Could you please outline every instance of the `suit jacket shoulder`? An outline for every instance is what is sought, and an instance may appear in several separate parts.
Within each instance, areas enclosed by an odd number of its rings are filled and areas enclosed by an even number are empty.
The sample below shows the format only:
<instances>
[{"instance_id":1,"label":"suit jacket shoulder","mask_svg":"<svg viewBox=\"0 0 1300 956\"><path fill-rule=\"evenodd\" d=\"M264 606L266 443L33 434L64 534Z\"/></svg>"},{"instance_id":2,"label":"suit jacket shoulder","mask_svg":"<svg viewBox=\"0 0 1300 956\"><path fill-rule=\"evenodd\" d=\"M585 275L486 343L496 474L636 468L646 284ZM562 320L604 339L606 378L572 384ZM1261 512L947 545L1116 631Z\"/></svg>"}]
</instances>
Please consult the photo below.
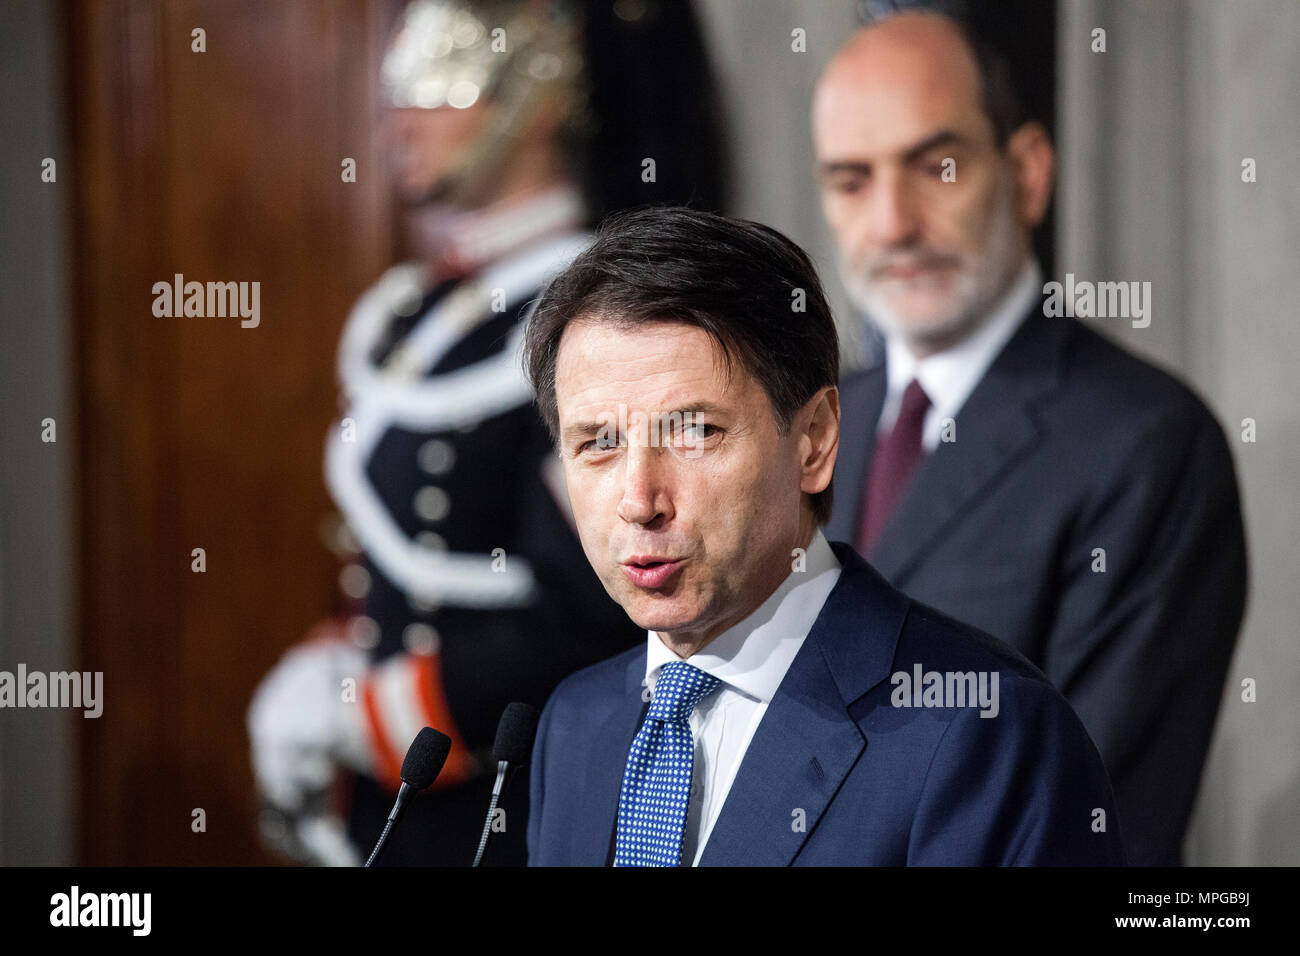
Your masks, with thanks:
<instances>
[{"instance_id":1,"label":"suit jacket shoulder","mask_svg":"<svg viewBox=\"0 0 1300 956\"><path fill-rule=\"evenodd\" d=\"M548 700L544 709L544 716L550 716L558 723L565 723L576 718L586 721L599 721L605 719L613 708L625 701L631 677L642 672L647 652L643 642L617 655L574 672L560 682ZM640 686L639 681L634 683L634 688Z\"/></svg>"},{"instance_id":2,"label":"suit jacket shoulder","mask_svg":"<svg viewBox=\"0 0 1300 956\"><path fill-rule=\"evenodd\" d=\"M1144 424L1181 425L1187 429L1218 428L1217 422L1204 401L1191 387L1171 373L1148 360L1134 355L1095 329L1077 320L1066 318L1031 317L1030 321L1045 324L1044 334L1064 338L1064 348L1061 386L1074 405L1089 408L1093 417L1129 422L1139 427Z\"/></svg>"}]
</instances>

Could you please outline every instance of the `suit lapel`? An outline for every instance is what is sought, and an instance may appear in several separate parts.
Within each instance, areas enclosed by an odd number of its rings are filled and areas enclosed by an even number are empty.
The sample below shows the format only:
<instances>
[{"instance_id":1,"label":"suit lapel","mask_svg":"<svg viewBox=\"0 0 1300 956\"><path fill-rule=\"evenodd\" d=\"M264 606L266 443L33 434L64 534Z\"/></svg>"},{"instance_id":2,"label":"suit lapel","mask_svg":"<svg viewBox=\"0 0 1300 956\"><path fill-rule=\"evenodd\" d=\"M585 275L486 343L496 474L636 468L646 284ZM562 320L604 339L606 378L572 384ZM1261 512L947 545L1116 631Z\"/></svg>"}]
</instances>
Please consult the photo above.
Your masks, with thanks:
<instances>
[{"instance_id":1,"label":"suit lapel","mask_svg":"<svg viewBox=\"0 0 1300 956\"><path fill-rule=\"evenodd\" d=\"M838 543L832 545L843 564L842 574L757 728L701 857L701 865L785 866L792 863L843 781L868 745L847 706L887 677L906 610L906 598L894 591L850 549Z\"/></svg>"},{"instance_id":2,"label":"suit lapel","mask_svg":"<svg viewBox=\"0 0 1300 956\"><path fill-rule=\"evenodd\" d=\"M956 442L941 444L921 461L870 553L870 562L899 587L906 574L943 539L943 531L966 511L966 505L986 490L1037 434L1033 423L1023 408L998 403L998 398L987 389L983 395L973 395L957 418Z\"/></svg>"},{"instance_id":3,"label":"suit lapel","mask_svg":"<svg viewBox=\"0 0 1300 956\"><path fill-rule=\"evenodd\" d=\"M956 418L956 442L943 442L921 462L868 556L871 563L896 585L904 588L906 579L924 557L943 541L946 530L1007 475L1016 461L1032 448L1040 430L1033 409L1056 383L1059 369L1056 359L1061 339L1060 326L1031 313L968 397Z\"/></svg>"},{"instance_id":4,"label":"suit lapel","mask_svg":"<svg viewBox=\"0 0 1300 956\"><path fill-rule=\"evenodd\" d=\"M644 720L649 705L642 697L646 658L644 651L631 657L626 674L623 701L597 730L587 764L590 769L581 794L582 809L576 819L583 822L575 835L574 864L584 866L604 866L610 864L622 782L632 741Z\"/></svg>"},{"instance_id":5,"label":"suit lapel","mask_svg":"<svg viewBox=\"0 0 1300 956\"><path fill-rule=\"evenodd\" d=\"M855 723L849 719L821 655L806 643L768 708L744 758L701 859L701 865L789 866L840 784L862 752L866 742Z\"/></svg>"}]
</instances>

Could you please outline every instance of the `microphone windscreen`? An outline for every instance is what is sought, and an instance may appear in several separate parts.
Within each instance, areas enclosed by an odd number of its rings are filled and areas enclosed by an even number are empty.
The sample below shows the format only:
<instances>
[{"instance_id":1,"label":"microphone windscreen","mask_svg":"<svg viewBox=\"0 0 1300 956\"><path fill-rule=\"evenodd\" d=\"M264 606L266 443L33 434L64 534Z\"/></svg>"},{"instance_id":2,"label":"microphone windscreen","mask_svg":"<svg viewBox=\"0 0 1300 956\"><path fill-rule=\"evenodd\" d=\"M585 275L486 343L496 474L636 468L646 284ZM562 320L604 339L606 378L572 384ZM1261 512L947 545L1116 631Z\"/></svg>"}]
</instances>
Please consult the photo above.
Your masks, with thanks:
<instances>
[{"instance_id":1,"label":"microphone windscreen","mask_svg":"<svg viewBox=\"0 0 1300 956\"><path fill-rule=\"evenodd\" d=\"M417 791L425 789L432 784L443 767L449 753L451 741L448 736L430 727L425 727L418 734L408 749L401 768L401 779Z\"/></svg>"},{"instance_id":2,"label":"microphone windscreen","mask_svg":"<svg viewBox=\"0 0 1300 956\"><path fill-rule=\"evenodd\" d=\"M515 702L508 705L502 715L498 727L493 749L493 758L498 761L506 760L517 767L527 763L530 757L539 718L539 710L527 703Z\"/></svg>"}]
</instances>

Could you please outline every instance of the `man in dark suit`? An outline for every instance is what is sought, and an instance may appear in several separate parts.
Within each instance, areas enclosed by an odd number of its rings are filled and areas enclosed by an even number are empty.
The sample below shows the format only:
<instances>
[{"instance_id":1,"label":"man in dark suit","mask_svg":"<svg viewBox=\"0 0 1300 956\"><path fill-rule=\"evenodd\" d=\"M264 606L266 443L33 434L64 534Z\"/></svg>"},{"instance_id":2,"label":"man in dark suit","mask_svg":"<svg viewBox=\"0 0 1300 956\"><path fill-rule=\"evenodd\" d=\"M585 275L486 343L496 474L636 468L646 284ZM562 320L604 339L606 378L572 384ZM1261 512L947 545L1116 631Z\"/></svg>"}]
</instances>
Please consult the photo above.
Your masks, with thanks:
<instances>
[{"instance_id":1,"label":"man in dark suit","mask_svg":"<svg viewBox=\"0 0 1300 956\"><path fill-rule=\"evenodd\" d=\"M831 61L815 93L813 128L824 208L839 245L844 282L885 340L871 367L843 379L841 487L827 535L848 540L896 587L1009 643L1040 667L1070 701L1100 749L1114 785L1130 863L1177 864L1244 608L1246 580L1244 535L1231 457L1222 431L1202 402L1185 386L1041 301L1045 288L1031 249L1032 234L1049 204L1054 157L1044 128L1026 120L998 53L956 21L932 13L896 14L859 31ZM1151 321L1149 297L1128 302L1135 326Z\"/></svg>"},{"instance_id":2,"label":"man in dark suit","mask_svg":"<svg viewBox=\"0 0 1300 956\"><path fill-rule=\"evenodd\" d=\"M829 544L820 529L829 514L839 432L837 333L813 266L799 247L765 226L684 209L659 207L621 215L603 225L593 245L551 283L529 323L524 352L541 413L556 441L583 550L606 590L647 633L644 645L577 673L560 684L543 711L532 761L528 850L533 865L1118 864L1124 862L1113 799L1099 755L1064 698L1014 649L902 595L843 543Z\"/></svg>"}]
</instances>

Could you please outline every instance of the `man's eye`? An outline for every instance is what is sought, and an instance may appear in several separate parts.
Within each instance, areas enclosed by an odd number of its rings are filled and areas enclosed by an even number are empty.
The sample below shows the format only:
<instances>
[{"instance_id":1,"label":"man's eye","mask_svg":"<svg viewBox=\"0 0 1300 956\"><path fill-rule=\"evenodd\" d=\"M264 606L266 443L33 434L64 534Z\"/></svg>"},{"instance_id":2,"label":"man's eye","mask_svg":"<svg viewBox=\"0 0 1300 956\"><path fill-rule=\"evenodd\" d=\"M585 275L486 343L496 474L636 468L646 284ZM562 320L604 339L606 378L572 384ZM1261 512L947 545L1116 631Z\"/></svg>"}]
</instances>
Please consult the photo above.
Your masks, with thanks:
<instances>
[{"instance_id":1,"label":"man's eye","mask_svg":"<svg viewBox=\"0 0 1300 956\"><path fill-rule=\"evenodd\" d=\"M718 427L710 423L697 422L678 426L674 431L674 443L691 447L697 447L705 443L719 431Z\"/></svg>"},{"instance_id":2,"label":"man's eye","mask_svg":"<svg viewBox=\"0 0 1300 956\"><path fill-rule=\"evenodd\" d=\"M578 451L580 453L591 451L607 450L617 447L618 443L617 439L613 436L607 435L601 435L594 439L587 440L579 446Z\"/></svg>"}]
</instances>

